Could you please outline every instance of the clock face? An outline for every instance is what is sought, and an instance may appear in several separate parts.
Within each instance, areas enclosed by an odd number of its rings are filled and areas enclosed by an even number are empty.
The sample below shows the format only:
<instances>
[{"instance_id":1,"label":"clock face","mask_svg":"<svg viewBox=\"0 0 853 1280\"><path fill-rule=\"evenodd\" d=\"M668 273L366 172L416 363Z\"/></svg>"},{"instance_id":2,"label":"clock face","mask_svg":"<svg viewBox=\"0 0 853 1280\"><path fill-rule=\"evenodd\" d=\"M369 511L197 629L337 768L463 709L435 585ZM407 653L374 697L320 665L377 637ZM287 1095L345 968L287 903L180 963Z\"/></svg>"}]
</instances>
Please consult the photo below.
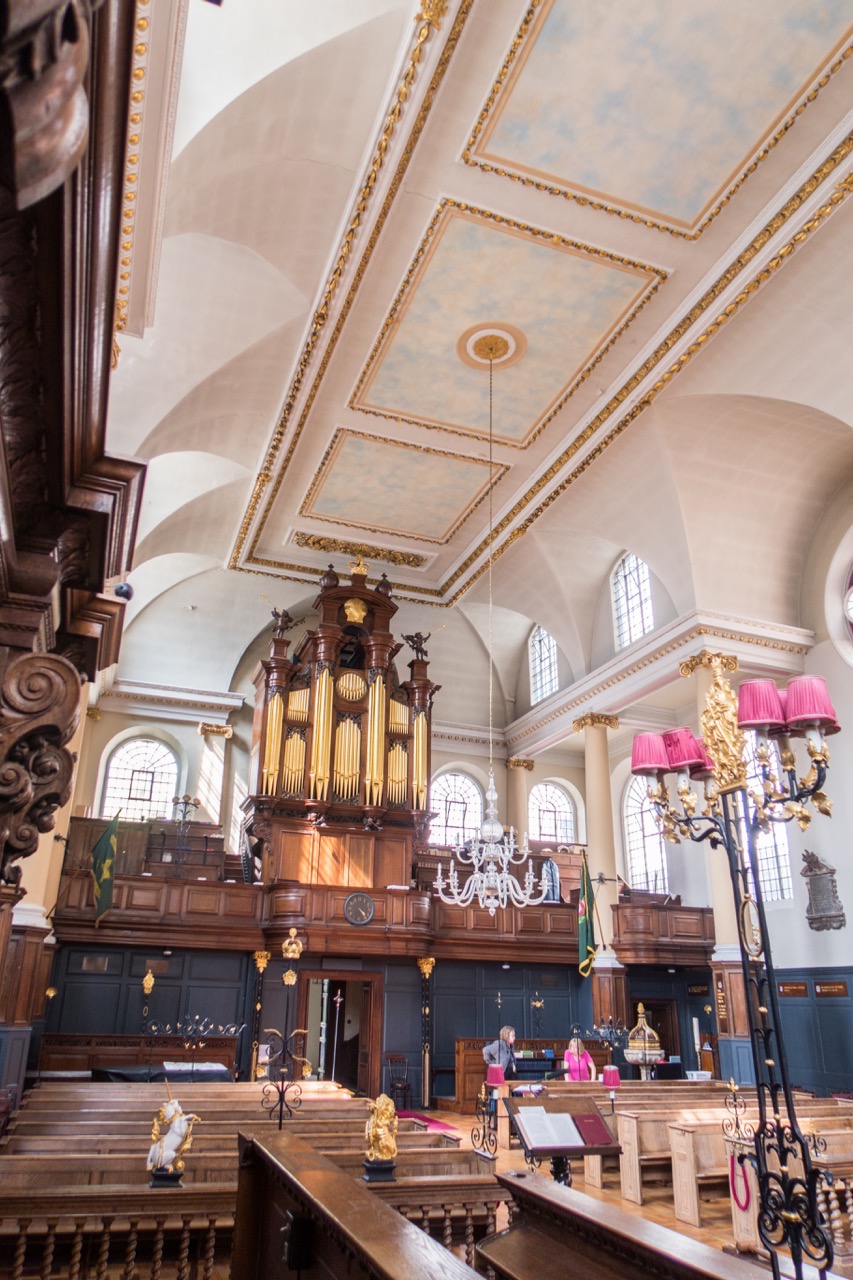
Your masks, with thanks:
<instances>
[{"instance_id":1,"label":"clock face","mask_svg":"<svg viewBox=\"0 0 853 1280\"><path fill-rule=\"evenodd\" d=\"M350 923L356 925L366 925L372 920L375 910L375 903L368 893L356 892L348 896L344 904L344 914Z\"/></svg>"}]
</instances>

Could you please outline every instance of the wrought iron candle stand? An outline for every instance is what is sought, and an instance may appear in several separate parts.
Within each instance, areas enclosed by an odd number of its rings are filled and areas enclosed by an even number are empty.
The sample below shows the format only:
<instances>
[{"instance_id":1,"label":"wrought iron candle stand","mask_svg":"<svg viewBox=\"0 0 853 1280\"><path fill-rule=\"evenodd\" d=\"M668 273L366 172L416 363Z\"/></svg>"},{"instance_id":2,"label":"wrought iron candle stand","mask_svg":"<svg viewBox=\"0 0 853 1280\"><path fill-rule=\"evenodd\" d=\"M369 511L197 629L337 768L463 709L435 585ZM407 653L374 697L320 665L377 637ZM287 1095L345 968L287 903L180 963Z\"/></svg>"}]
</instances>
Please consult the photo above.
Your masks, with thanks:
<instances>
[{"instance_id":1,"label":"wrought iron candle stand","mask_svg":"<svg viewBox=\"0 0 853 1280\"><path fill-rule=\"evenodd\" d=\"M475 1110L476 1122L471 1131L471 1138L474 1149L494 1157L497 1155L497 1099L492 1097L491 1092L485 1081L481 1087Z\"/></svg>"},{"instance_id":2,"label":"wrought iron candle stand","mask_svg":"<svg viewBox=\"0 0 853 1280\"><path fill-rule=\"evenodd\" d=\"M771 823L796 821L804 831L812 817L804 806L810 801L819 812L829 814L831 803L823 792L829 755L818 730L830 732L837 728L827 694L822 709L792 711L808 682L821 685L817 677L802 677L788 685L786 712L771 680L751 683L772 686L782 714L748 713L742 686L740 716L737 697L722 672L737 670L735 658L714 654L682 663L681 674L688 677L700 664L713 667L714 675L702 717L703 744L698 742L699 764L685 747L685 729L662 735L637 735L631 767L634 773L650 775L649 796L667 841L705 842L726 854L734 896L749 1030L757 1090L758 1116L751 1135L739 1129L753 1147L736 1158L753 1164L758 1184L758 1234L769 1255L774 1279L780 1278L779 1249L789 1248L797 1280L802 1280L804 1260L824 1270L832 1266L833 1244L818 1207L817 1192L821 1172L812 1166L810 1143L798 1126L781 1031L778 992L759 877L757 873L757 838ZM762 791L748 794L743 727L756 728ZM806 733L810 763L809 774L798 780L794 755L786 736L787 731ZM775 776L767 730L780 737L782 778ZM678 772L679 809L671 802L663 776L669 769ZM688 776L705 779L705 809L697 816L698 797L691 789ZM655 760L656 740L664 750ZM734 1122L740 1127L740 1111L734 1111Z\"/></svg>"},{"instance_id":3,"label":"wrought iron candle stand","mask_svg":"<svg viewBox=\"0 0 853 1280\"><path fill-rule=\"evenodd\" d=\"M264 1086L262 1096L262 1108L270 1113L270 1119L277 1119L279 1130L283 1127L284 1118L290 1119L301 1105L302 1097L301 1079L304 1075L306 1060L301 1051L304 1047L305 1030L297 1029L286 1038L283 1032L272 1028L264 1028L264 1034L276 1038L278 1046L270 1055L268 1066L269 1079ZM299 1053L294 1053L287 1047L287 1038L297 1038ZM296 1063L303 1063L301 1068Z\"/></svg>"}]
</instances>

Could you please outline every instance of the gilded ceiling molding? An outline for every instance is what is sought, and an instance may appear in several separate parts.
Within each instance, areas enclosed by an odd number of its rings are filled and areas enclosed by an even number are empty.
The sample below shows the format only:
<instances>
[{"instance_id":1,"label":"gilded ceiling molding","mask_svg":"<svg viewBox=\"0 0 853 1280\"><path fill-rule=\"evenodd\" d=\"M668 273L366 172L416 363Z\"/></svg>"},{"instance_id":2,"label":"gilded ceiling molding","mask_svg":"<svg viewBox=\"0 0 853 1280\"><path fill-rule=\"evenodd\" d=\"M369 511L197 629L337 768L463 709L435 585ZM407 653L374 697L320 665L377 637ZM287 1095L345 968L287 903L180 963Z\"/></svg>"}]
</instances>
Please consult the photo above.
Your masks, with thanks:
<instances>
[{"instance_id":1,"label":"gilded ceiling molding","mask_svg":"<svg viewBox=\"0 0 853 1280\"><path fill-rule=\"evenodd\" d=\"M356 209L343 240L336 264L325 286L322 301L316 311L265 460L256 480L229 562L229 568L240 569L239 559L265 490L272 480L275 463L318 341L329 315L330 305L339 286L343 272L368 208L393 135L402 115L403 106L410 94L422 56L423 47L444 11L440 3L424 2L419 17L425 18L417 31L407 67L400 81L365 180L356 202ZM360 286L380 234L400 187L450 61L456 49L474 0L462 0L437 66L355 273L347 295L328 341L318 370L283 463L274 481L261 522L249 550L249 559L252 563L260 534L304 426L328 364Z\"/></svg>"},{"instance_id":2,"label":"gilded ceiling molding","mask_svg":"<svg viewBox=\"0 0 853 1280\"><path fill-rule=\"evenodd\" d=\"M708 226L728 204L739 189L773 150L807 107L853 54L853 44L845 48L748 164L722 197L706 214L693 231L684 230L644 214L634 212L622 206L576 192L556 183L532 176L475 156L473 151L513 71L515 62L529 37L543 0L530 0L530 4L475 124L462 155L465 164L553 196L557 196L625 220L689 241L696 241Z\"/></svg>"},{"instance_id":3,"label":"gilded ceiling molding","mask_svg":"<svg viewBox=\"0 0 853 1280\"><path fill-rule=\"evenodd\" d=\"M361 555L371 560L377 560L397 566L421 568L428 558L424 555L385 548L302 532L297 532L294 537L294 542L301 548L328 554L337 553L344 555Z\"/></svg>"},{"instance_id":4,"label":"gilded ceiling molding","mask_svg":"<svg viewBox=\"0 0 853 1280\"><path fill-rule=\"evenodd\" d=\"M129 126L125 152L121 217L122 218L119 266L115 310L114 333L119 334L126 329L129 288L134 243L139 157L145 96L145 78L148 70L149 50L149 0L136 0L135 37L131 75L131 86L128 122ZM113 345L113 366L117 365L120 349L114 336Z\"/></svg>"},{"instance_id":5,"label":"gilded ceiling molding","mask_svg":"<svg viewBox=\"0 0 853 1280\"><path fill-rule=\"evenodd\" d=\"M506 761L506 768L509 770L519 769L532 772L534 768L534 761L532 758L512 757L508 757Z\"/></svg>"},{"instance_id":6,"label":"gilded ceiling molding","mask_svg":"<svg viewBox=\"0 0 853 1280\"><path fill-rule=\"evenodd\" d=\"M362 527L368 532L378 536L390 533L387 528L360 525L353 519L341 519L311 510L310 506L316 495L329 462L343 436L349 436L367 440L376 440L382 438L346 429L337 429L333 436L316 471L308 492L299 510L301 516L325 523ZM456 521L443 538L433 538L422 534L408 533L404 535L408 540L435 545L446 545L471 517L481 504L497 486L502 478L510 469L509 465L495 463L480 495ZM386 444L406 450L464 461L469 461L469 455L401 441L383 440ZM488 463L484 461L482 466L487 467Z\"/></svg>"},{"instance_id":7,"label":"gilded ceiling molding","mask_svg":"<svg viewBox=\"0 0 853 1280\"><path fill-rule=\"evenodd\" d=\"M619 727L619 720L617 716L590 711L573 720L572 725L573 732L579 733L588 728L601 727L616 731Z\"/></svg>"},{"instance_id":8,"label":"gilded ceiling molding","mask_svg":"<svg viewBox=\"0 0 853 1280\"><path fill-rule=\"evenodd\" d=\"M728 287L839 165L853 153L852 132L803 184L680 321L639 368L494 528L493 537L499 536L562 469L669 353ZM853 175L847 174L810 219L774 255L679 356L645 394L568 476L564 477L502 543L493 547L492 559L499 558L518 538L522 537L552 503L567 490L644 411L720 329L749 300L853 191ZM487 550L488 540L484 539L441 587L442 594L452 587ZM446 602L450 607L487 571L487 560Z\"/></svg>"},{"instance_id":9,"label":"gilded ceiling molding","mask_svg":"<svg viewBox=\"0 0 853 1280\"><path fill-rule=\"evenodd\" d=\"M722 669L731 672L738 671L738 659L734 656L703 649L696 655L683 661L679 666L680 676L687 678L694 674L697 669L704 668L714 669L719 664Z\"/></svg>"},{"instance_id":10,"label":"gilded ceiling molding","mask_svg":"<svg viewBox=\"0 0 853 1280\"><path fill-rule=\"evenodd\" d=\"M561 410L618 340L668 277L668 273L662 268L566 237L493 211L445 196L440 202L426 230L359 376L347 406L351 409L375 417L468 437L483 437L483 433L357 403L358 398L368 381L372 369L397 321L398 314L426 260L438 227L448 210L455 210L472 218L523 234L528 238L632 269L656 278L622 322L599 348L533 431L521 443L503 438L500 443L507 448L527 449Z\"/></svg>"}]
</instances>

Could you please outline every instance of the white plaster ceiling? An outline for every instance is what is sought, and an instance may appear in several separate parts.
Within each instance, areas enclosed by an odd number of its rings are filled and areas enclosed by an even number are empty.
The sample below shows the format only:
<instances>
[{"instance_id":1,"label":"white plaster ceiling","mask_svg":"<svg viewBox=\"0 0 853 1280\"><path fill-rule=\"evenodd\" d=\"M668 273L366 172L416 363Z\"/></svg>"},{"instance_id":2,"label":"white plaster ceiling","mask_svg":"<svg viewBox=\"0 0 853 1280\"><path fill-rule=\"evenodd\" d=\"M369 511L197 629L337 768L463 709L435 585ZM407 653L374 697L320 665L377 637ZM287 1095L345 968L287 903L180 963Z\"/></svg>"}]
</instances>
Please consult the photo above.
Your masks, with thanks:
<instances>
[{"instance_id":1,"label":"white plaster ceiling","mask_svg":"<svg viewBox=\"0 0 853 1280\"><path fill-rule=\"evenodd\" d=\"M275 0L183 1L187 21L150 45L183 61L170 165L145 164L144 124L139 181L157 184L165 215L135 228L147 262L160 260L142 337L123 333L110 396L108 447L149 461L119 676L189 688L229 689L268 623L270 603L305 612L327 562L342 571L362 546L374 580L386 570L400 607L397 630L428 632L439 719L483 725L487 692L487 562L492 512L497 721L512 721L527 637L538 622L555 636L573 680L587 679L613 656L608 580L617 558L632 549L651 566L662 625L701 609L791 628L817 625L801 613L803 567L819 515L853 474L853 324L845 284L853 256L853 64L849 6L839 1L752 0L747 12L733 0L634 0L593 18L567 0L451 0L436 29L413 0L334 0L291 12ZM458 339L477 324L521 331L528 349L515 366L495 371L493 464L489 471L488 374L459 359ZM656 693L658 706L676 705L679 695Z\"/></svg>"}]
</instances>

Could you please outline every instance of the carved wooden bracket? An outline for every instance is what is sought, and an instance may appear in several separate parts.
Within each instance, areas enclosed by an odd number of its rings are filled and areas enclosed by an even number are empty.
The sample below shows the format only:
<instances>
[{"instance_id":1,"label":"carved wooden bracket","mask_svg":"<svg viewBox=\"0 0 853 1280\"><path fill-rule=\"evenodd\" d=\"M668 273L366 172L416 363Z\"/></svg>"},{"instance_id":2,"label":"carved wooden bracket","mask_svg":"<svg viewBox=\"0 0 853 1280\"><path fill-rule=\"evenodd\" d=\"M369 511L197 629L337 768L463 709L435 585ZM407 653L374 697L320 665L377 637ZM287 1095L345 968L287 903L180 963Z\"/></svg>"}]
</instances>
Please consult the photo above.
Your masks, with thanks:
<instances>
[{"instance_id":1,"label":"carved wooden bracket","mask_svg":"<svg viewBox=\"0 0 853 1280\"><path fill-rule=\"evenodd\" d=\"M56 654L23 654L4 646L0 650L0 883L18 885L21 871L14 863L36 851L40 834L53 828L55 811L69 799L75 758L64 747L75 731L79 717L80 677L72 664Z\"/></svg>"}]
</instances>

